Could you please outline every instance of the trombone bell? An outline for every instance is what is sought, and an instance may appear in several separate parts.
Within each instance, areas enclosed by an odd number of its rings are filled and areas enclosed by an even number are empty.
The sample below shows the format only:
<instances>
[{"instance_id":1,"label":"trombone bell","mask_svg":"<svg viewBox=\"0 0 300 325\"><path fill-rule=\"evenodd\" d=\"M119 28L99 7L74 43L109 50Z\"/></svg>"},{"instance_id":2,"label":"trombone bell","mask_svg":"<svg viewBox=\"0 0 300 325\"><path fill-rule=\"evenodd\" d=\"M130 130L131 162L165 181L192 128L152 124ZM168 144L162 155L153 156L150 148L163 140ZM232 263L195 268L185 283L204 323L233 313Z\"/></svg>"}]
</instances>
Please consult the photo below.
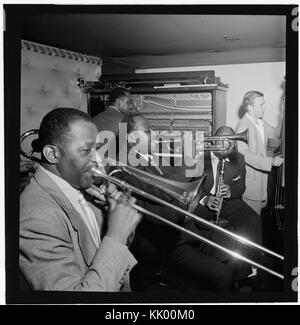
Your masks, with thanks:
<instances>
[{"instance_id":1,"label":"trombone bell","mask_svg":"<svg viewBox=\"0 0 300 325\"><path fill-rule=\"evenodd\" d=\"M137 178L141 181L161 190L162 192L166 193L179 202L187 211L192 212L196 207L202 195L203 188L201 186L206 175L204 174L198 181L190 182L179 182L168 179L158 176L154 175L134 167L122 165L116 161L114 162L120 169L120 171L124 171L130 175ZM113 170L112 173L116 173L116 170Z\"/></svg>"}]
</instances>

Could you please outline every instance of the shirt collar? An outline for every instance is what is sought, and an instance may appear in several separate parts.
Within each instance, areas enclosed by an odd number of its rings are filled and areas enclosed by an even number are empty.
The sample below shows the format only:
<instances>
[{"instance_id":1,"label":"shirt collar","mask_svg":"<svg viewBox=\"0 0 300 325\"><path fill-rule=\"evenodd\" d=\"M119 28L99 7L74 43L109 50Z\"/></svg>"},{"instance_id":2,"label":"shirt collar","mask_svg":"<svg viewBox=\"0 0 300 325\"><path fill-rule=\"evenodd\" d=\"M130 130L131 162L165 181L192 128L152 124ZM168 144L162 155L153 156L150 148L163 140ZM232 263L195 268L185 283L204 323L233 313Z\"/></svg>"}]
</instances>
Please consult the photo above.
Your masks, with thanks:
<instances>
[{"instance_id":1,"label":"shirt collar","mask_svg":"<svg viewBox=\"0 0 300 325\"><path fill-rule=\"evenodd\" d=\"M112 105L110 105L108 106L119 112L120 113L121 113L120 110L116 107Z\"/></svg>"},{"instance_id":2,"label":"shirt collar","mask_svg":"<svg viewBox=\"0 0 300 325\"><path fill-rule=\"evenodd\" d=\"M51 172L40 165L40 167L55 183L61 190L72 203L75 201L77 202L79 198L80 191L71 186L69 183L60 177Z\"/></svg>"},{"instance_id":3,"label":"shirt collar","mask_svg":"<svg viewBox=\"0 0 300 325\"><path fill-rule=\"evenodd\" d=\"M249 119L255 124L257 125L261 125L263 123L262 119L256 119L258 118L254 119L249 113L246 113L246 115L248 118Z\"/></svg>"},{"instance_id":4,"label":"shirt collar","mask_svg":"<svg viewBox=\"0 0 300 325\"><path fill-rule=\"evenodd\" d=\"M216 156L212 150L211 152L211 159L215 161L217 161L222 160L222 159ZM226 162L230 162L229 158L227 156L225 159Z\"/></svg>"}]
</instances>

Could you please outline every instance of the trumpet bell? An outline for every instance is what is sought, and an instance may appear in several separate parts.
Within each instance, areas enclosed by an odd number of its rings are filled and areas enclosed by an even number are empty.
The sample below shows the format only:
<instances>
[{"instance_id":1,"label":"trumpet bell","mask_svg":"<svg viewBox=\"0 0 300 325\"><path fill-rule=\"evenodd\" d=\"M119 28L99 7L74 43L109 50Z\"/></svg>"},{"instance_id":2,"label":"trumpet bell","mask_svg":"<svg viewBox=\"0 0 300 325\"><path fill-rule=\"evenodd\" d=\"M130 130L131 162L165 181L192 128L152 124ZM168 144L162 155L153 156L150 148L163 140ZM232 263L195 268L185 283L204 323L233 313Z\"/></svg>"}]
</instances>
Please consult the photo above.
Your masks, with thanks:
<instances>
[{"instance_id":1,"label":"trumpet bell","mask_svg":"<svg viewBox=\"0 0 300 325\"><path fill-rule=\"evenodd\" d=\"M230 140L242 141L243 142L248 143L249 135L248 129L246 129L246 130L240 133L234 135L228 136L226 137Z\"/></svg>"}]
</instances>

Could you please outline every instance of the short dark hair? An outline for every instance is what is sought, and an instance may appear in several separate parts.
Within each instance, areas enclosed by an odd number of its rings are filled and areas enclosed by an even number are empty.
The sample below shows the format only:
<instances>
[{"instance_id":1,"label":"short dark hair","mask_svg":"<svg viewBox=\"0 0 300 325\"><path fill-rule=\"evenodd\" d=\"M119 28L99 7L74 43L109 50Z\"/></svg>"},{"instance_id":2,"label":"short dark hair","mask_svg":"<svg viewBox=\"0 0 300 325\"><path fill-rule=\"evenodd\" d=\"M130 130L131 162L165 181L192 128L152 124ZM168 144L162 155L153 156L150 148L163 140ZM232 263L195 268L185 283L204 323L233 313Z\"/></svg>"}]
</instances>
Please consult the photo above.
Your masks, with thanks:
<instances>
[{"instance_id":1,"label":"short dark hair","mask_svg":"<svg viewBox=\"0 0 300 325\"><path fill-rule=\"evenodd\" d=\"M256 91L248 91L244 96L243 100L242 105L245 111L248 111L247 106L253 104L254 99L258 97L263 97L264 95L263 93Z\"/></svg>"},{"instance_id":2,"label":"short dark hair","mask_svg":"<svg viewBox=\"0 0 300 325\"><path fill-rule=\"evenodd\" d=\"M116 88L111 91L109 97L109 104L114 104L117 99L120 98L127 96L127 94L129 94L130 93L128 89L118 87L120 88Z\"/></svg>"},{"instance_id":3,"label":"short dark hair","mask_svg":"<svg viewBox=\"0 0 300 325\"><path fill-rule=\"evenodd\" d=\"M51 111L45 115L41 122L39 133L39 147L42 152L43 147L49 144L54 145L63 142L66 138L67 133L69 132L71 123L72 123L78 120L82 120L93 123L91 117L86 113L82 111L72 108L56 108Z\"/></svg>"}]
</instances>

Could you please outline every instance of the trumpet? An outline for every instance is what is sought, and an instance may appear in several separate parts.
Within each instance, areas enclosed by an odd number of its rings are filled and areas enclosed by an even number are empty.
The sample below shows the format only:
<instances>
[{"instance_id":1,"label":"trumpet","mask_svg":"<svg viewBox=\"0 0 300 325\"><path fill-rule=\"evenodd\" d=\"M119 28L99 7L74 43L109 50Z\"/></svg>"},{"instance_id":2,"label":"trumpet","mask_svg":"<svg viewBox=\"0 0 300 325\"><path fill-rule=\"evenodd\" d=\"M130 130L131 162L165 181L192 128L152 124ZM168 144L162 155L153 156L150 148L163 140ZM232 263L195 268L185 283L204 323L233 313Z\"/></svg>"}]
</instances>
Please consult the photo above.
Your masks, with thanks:
<instances>
[{"instance_id":1,"label":"trumpet","mask_svg":"<svg viewBox=\"0 0 300 325\"><path fill-rule=\"evenodd\" d=\"M213 151L218 152L230 150L235 146L235 141L242 141L248 144L248 130L244 130L246 131L236 134L232 135L214 136L207 136L203 138L203 144L201 139L195 141L194 150L195 154L193 155L196 157L203 151ZM184 141L183 137L169 135L170 139L163 139L155 140L154 143L162 144L166 144L169 151L171 151L170 144L172 142L181 146ZM171 149L174 151L179 151L175 149ZM173 153L168 155L173 156ZM162 155L159 152L158 155Z\"/></svg>"}]
</instances>

